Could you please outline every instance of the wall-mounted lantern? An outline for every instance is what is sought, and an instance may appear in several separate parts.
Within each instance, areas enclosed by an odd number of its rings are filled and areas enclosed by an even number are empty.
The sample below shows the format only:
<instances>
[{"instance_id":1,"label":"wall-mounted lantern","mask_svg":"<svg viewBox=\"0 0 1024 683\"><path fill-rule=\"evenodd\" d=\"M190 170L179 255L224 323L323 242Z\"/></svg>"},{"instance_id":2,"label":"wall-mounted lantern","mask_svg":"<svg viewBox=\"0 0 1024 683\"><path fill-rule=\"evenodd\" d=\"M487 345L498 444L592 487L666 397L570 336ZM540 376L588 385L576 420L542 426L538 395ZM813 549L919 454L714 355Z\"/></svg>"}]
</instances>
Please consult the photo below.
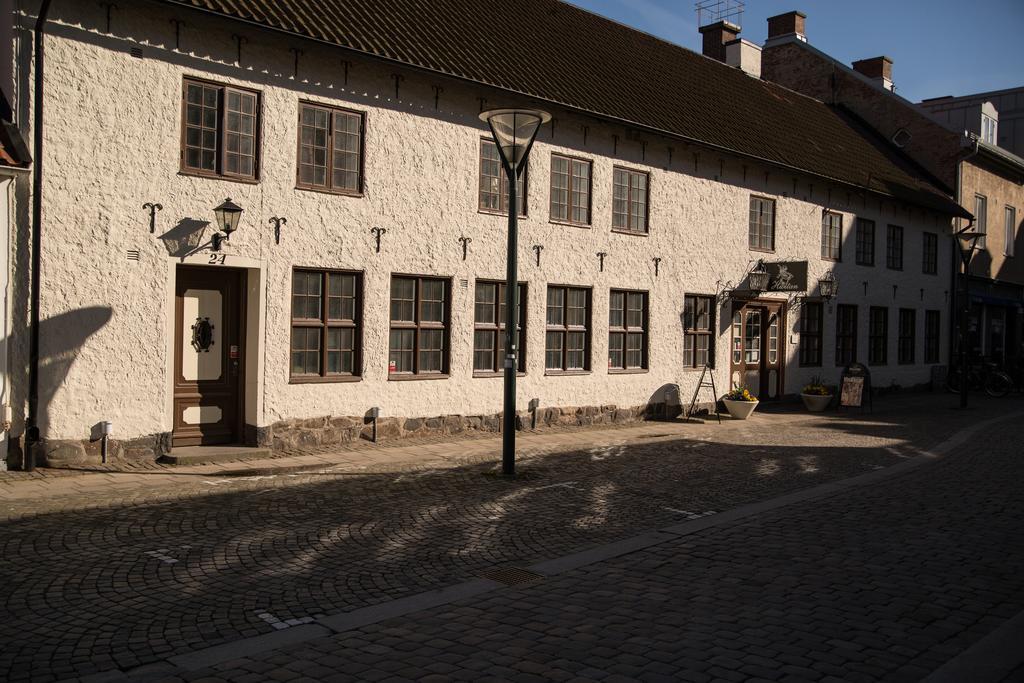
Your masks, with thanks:
<instances>
[{"instance_id":1,"label":"wall-mounted lantern","mask_svg":"<svg viewBox=\"0 0 1024 683\"><path fill-rule=\"evenodd\" d=\"M820 294L823 300L830 301L836 296L838 289L838 282L830 269L824 275L818 282Z\"/></svg>"},{"instance_id":2,"label":"wall-mounted lantern","mask_svg":"<svg viewBox=\"0 0 1024 683\"><path fill-rule=\"evenodd\" d=\"M230 239L230 235L237 229L243 209L232 201L229 197L226 200L214 209L216 219L220 232L214 234L211 239L213 251L220 251L223 241Z\"/></svg>"},{"instance_id":3,"label":"wall-mounted lantern","mask_svg":"<svg viewBox=\"0 0 1024 683\"><path fill-rule=\"evenodd\" d=\"M749 289L755 292L764 292L768 287L770 279L770 275L763 261L759 260L753 270L748 273L748 281Z\"/></svg>"}]
</instances>

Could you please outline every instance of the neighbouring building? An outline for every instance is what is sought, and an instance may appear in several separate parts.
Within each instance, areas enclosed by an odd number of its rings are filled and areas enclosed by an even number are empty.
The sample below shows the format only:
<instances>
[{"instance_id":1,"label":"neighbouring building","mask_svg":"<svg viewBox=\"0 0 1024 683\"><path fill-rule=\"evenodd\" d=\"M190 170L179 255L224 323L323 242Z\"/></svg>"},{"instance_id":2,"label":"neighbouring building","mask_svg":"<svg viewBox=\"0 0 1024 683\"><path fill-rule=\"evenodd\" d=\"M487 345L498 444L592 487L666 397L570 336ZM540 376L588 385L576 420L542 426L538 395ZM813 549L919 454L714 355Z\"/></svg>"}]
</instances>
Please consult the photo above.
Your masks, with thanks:
<instances>
[{"instance_id":1,"label":"neighbouring building","mask_svg":"<svg viewBox=\"0 0 1024 683\"><path fill-rule=\"evenodd\" d=\"M413 2L409 0L292 1L288 14L265 2L199 0L105 4L54 0L45 28L40 335L39 461L56 464L97 458L100 424L112 422L111 458L154 458L182 444L243 443L281 449L339 443L365 435L368 411L380 408L382 437L498 428L502 394L499 366L507 210L520 211L520 341L518 405L541 425L623 421L684 410L706 364L723 391L746 383L766 401L794 394L815 375L832 384L851 361L870 361L875 386L925 386L947 353L952 218L968 216L941 184L847 111L750 75L756 45L726 45L727 30L710 36L747 69L737 69L555 0ZM509 208L504 178L479 112L496 106L538 106L554 114L533 147L516 206ZM243 210L237 230L223 239L213 212L228 197ZM750 289L748 274L763 267L772 277L764 291ZM840 283L835 299L822 298L819 283L831 277ZM14 434L23 434L24 406L16 404ZM508 41L509 35L530 34L529 46Z\"/></svg>"},{"instance_id":2,"label":"neighbouring building","mask_svg":"<svg viewBox=\"0 0 1024 683\"><path fill-rule=\"evenodd\" d=\"M975 357L985 356L999 363L1024 358L1024 230L1024 163L1018 146L1024 141L1024 92L1021 88L962 98L941 98L916 104L898 95L893 80L893 59L883 56L860 60L848 67L809 43L806 30L806 14L790 12L768 19L768 39L762 50L762 77L848 111L874 129L882 139L900 148L974 216L973 230L980 232L979 251L970 266L970 350ZM957 313L966 307L956 304L948 322L955 330ZM969 226L961 219L956 228ZM955 263L956 272L963 270L959 262ZM960 286L951 283L953 292Z\"/></svg>"},{"instance_id":3,"label":"neighbouring building","mask_svg":"<svg viewBox=\"0 0 1024 683\"><path fill-rule=\"evenodd\" d=\"M12 406L18 402L15 392L16 384L11 381L8 364L12 345L26 339L23 331L27 321L20 315L25 309L12 306L12 301L26 299L28 282L12 279L15 244L28 236L20 229L27 225L28 188L29 184L26 175L30 165L30 155L18 125L21 118L14 110L16 100L14 70L15 59L14 20L14 0L0 0L0 310L2 314L2 327L0 340L0 453L6 454L8 450L8 434L12 427ZM0 460L0 470L7 469L7 459L3 456Z\"/></svg>"},{"instance_id":4,"label":"neighbouring building","mask_svg":"<svg viewBox=\"0 0 1024 683\"><path fill-rule=\"evenodd\" d=\"M1024 87L1014 88L962 96L943 96L924 100L918 104L930 112L934 117L955 131L970 131L989 144L997 146L1019 157L1024 157Z\"/></svg>"}]
</instances>

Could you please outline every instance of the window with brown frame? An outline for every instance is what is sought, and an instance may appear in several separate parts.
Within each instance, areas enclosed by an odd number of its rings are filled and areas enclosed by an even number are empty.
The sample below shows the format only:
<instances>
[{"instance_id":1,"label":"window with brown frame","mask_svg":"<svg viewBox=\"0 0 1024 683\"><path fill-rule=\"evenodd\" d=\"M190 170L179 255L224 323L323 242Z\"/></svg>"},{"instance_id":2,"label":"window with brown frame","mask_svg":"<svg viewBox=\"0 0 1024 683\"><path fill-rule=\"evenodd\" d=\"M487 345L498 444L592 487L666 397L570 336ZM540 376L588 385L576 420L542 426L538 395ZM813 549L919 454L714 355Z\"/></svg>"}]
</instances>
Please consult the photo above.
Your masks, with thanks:
<instances>
[{"instance_id":1,"label":"window with brown frame","mask_svg":"<svg viewBox=\"0 0 1024 683\"><path fill-rule=\"evenodd\" d=\"M616 167L613 173L613 209L612 226L613 230L642 234L646 234L648 230L648 193L649 177L647 173Z\"/></svg>"},{"instance_id":2,"label":"window with brown frame","mask_svg":"<svg viewBox=\"0 0 1024 683\"><path fill-rule=\"evenodd\" d=\"M290 373L293 381L329 380L341 381L358 377L361 373L361 317L362 273L345 271L297 269L293 273L291 331L291 356Z\"/></svg>"},{"instance_id":3,"label":"window with brown frame","mask_svg":"<svg viewBox=\"0 0 1024 683\"><path fill-rule=\"evenodd\" d=\"M545 369L550 372L581 372L590 370L590 333L591 311L591 290L587 288L559 286L549 286L547 291L546 310L546 336Z\"/></svg>"},{"instance_id":4,"label":"window with brown frame","mask_svg":"<svg viewBox=\"0 0 1024 683\"><path fill-rule=\"evenodd\" d=\"M751 195L750 200L748 242L748 247L753 250L766 251L775 251L775 201L770 199Z\"/></svg>"},{"instance_id":5,"label":"window with brown frame","mask_svg":"<svg viewBox=\"0 0 1024 683\"><path fill-rule=\"evenodd\" d=\"M887 365L888 337L888 308L872 306L869 310L868 353L868 363L872 365Z\"/></svg>"},{"instance_id":6,"label":"window with brown frame","mask_svg":"<svg viewBox=\"0 0 1024 683\"><path fill-rule=\"evenodd\" d=\"M389 377L413 376L446 375L449 367L448 328L450 289L450 281L442 278L397 275L393 275L391 284L389 354Z\"/></svg>"},{"instance_id":7,"label":"window with brown frame","mask_svg":"<svg viewBox=\"0 0 1024 683\"><path fill-rule=\"evenodd\" d=\"M591 191L591 175L592 163L588 160L578 159L552 153L551 162L550 210L550 220L566 222L576 225L590 225L591 221L590 205Z\"/></svg>"},{"instance_id":8,"label":"window with brown frame","mask_svg":"<svg viewBox=\"0 0 1024 683\"><path fill-rule=\"evenodd\" d=\"M856 362L857 356L857 305L841 304L836 306L836 332L835 365L842 367Z\"/></svg>"},{"instance_id":9,"label":"window with brown frame","mask_svg":"<svg viewBox=\"0 0 1024 683\"><path fill-rule=\"evenodd\" d=\"M898 363L903 364L913 364L915 360L916 334L916 310L900 308L899 313Z\"/></svg>"},{"instance_id":10,"label":"window with brown frame","mask_svg":"<svg viewBox=\"0 0 1024 683\"><path fill-rule=\"evenodd\" d=\"M330 106L299 102L299 135L297 188L321 190L347 194L360 194L363 189L363 114Z\"/></svg>"},{"instance_id":11,"label":"window with brown frame","mask_svg":"<svg viewBox=\"0 0 1024 683\"><path fill-rule=\"evenodd\" d=\"M875 256L874 257L875 245L875 222L871 220L862 218L858 218L856 222L856 240L855 261L857 265L874 266Z\"/></svg>"},{"instance_id":12,"label":"window with brown frame","mask_svg":"<svg viewBox=\"0 0 1024 683\"><path fill-rule=\"evenodd\" d=\"M895 270L903 270L903 248L904 232L903 227L891 224L887 226L887 256L886 260L887 264L887 268Z\"/></svg>"},{"instance_id":13,"label":"window with brown frame","mask_svg":"<svg viewBox=\"0 0 1024 683\"><path fill-rule=\"evenodd\" d=\"M924 231L923 236L923 251L922 272L925 274L937 274L938 266L938 234Z\"/></svg>"},{"instance_id":14,"label":"window with brown frame","mask_svg":"<svg viewBox=\"0 0 1024 683\"><path fill-rule=\"evenodd\" d=\"M702 368L705 364L714 367L714 298L710 296L698 295L684 295L683 324L683 367L688 368Z\"/></svg>"},{"instance_id":15,"label":"window with brown frame","mask_svg":"<svg viewBox=\"0 0 1024 683\"><path fill-rule=\"evenodd\" d=\"M479 211L507 214L509 201L508 184L508 179L496 145L492 140L481 139L480 150L480 166ZM524 167L517 180L516 189L516 202L519 216L526 216L527 208L526 195L528 168Z\"/></svg>"},{"instance_id":16,"label":"window with brown frame","mask_svg":"<svg viewBox=\"0 0 1024 683\"><path fill-rule=\"evenodd\" d=\"M821 258L825 260L837 261L841 261L842 233L842 215L834 213L827 212L822 215Z\"/></svg>"},{"instance_id":17,"label":"window with brown frame","mask_svg":"<svg viewBox=\"0 0 1024 683\"><path fill-rule=\"evenodd\" d=\"M609 323L609 355L608 366L610 371L648 369L648 293L644 291L618 290L611 289L610 294Z\"/></svg>"},{"instance_id":18,"label":"window with brown frame","mask_svg":"<svg viewBox=\"0 0 1024 683\"><path fill-rule=\"evenodd\" d=\"M940 356L940 338L941 334L940 319L940 310L925 310L925 317L924 346L924 362L933 364L939 362Z\"/></svg>"},{"instance_id":19,"label":"window with brown frame","mask_svg":"<svg viewBox=\"0 0 1024 683\"><path fill-rule=\"evenodd\" d=\"M506 325L506 286L502 282L477 280L475 288L474 323L473 372L478 375L502 373L504 368ZM525 343L527 288L526 283L518 283L518 322L516 335L518 373L526 373L526 354Z\"/></svg>"},{"instance_id":20,"label":"window with brown frame","mask_svg":"<svg viewBox=\"0 0 1024 683\"><path fill-rule=\"evenodd\" d=\"M258 173L258 122L259 96L257 92L185 77L183 82L181 172L255 180Z\"/></svg>"},{"instance_id":21,"label":"window with brown frame","mask_svg":"<svg viewBox=\"0 0 1024 683\"><path fill-rule=\"evenodd\" d=\"M800 337L799 360L801 366L812 367L821 366L822 360L823 312L823 305L819 302L806 302L801 306L800 325Z\"/></svg>"}]
</instances>

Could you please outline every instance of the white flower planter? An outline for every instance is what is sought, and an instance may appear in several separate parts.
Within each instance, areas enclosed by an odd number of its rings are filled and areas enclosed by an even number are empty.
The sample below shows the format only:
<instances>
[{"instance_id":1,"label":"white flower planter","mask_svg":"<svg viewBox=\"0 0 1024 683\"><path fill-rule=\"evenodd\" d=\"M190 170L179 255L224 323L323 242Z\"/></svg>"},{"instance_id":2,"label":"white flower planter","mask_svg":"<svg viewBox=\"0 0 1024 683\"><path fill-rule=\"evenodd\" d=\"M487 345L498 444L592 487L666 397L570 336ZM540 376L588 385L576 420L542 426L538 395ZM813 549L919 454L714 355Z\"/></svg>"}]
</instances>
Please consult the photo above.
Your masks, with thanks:
<instances>
[{"instance_id":1,"label":"white flower planter","mask_svg":"<svg viewBox=\"0 0 1024 683\"><path fill-rule=\"evenodd\" d=\"M750 401L742 401L723 399L726 408L732 418L739 420L746 420L753 412L759 402L758 400Z\"/></svg>"},{"instance_id":2,"label":"white flower planter","mask_svg":"<svg viewBox=\"0 0 1024 683\"><path fill-rule=\"evenodd\" d=\"M806 409L811 412L822 412L827 409L831 402L833 397L832 395L818 395L801 393L801 397Z\"/></svg>"}]
</instances>

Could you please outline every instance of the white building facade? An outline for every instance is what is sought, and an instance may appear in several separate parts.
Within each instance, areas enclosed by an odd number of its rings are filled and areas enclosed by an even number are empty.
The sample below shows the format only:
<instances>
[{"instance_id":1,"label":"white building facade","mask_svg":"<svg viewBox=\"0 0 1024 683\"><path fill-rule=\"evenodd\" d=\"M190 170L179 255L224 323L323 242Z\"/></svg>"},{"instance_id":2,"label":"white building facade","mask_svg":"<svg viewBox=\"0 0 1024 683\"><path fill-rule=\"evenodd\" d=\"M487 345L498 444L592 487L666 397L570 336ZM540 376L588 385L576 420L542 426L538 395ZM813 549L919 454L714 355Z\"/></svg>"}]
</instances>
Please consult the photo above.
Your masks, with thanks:
<instances>
[{"instance_id":1,"label":"white building facade","mask_svg":"<svg viewBox=\"0 0 1024 683\"><path fill-rule=\"evenodd\" d=\"M58 464L96 459L100 423L114 425L108 458L153 459L180 445L228 443L287 449L343 443L367 434L367 411L380 408L382 438L498 427L501 405L499 280L504 279L506 226L496 160L478 113L488 106L543 105L555 118L542 128L529 158L518 252L524 331L517 403L522 411L536 398L538 424L586 424L676 414L687 407L706 362L720 393L742 383L766 401L794 395L815 376L835 385L843 367L856 360L868 364L875 387L927 385L947 350L952 210L903 200L872 190L557 105L171 5L142 2L115 8L56 0L46 36L40 382L38 463ZM783 291L749 292L745 277L761 260L775 277L782 263L798 283ZM243 210L237 231L218 239L213 210L228 197ZM830 272L840 284L836 298L823 300L817 283ZM24 419L23 406L14 406L15 435Z\"/></svg>"}]
</instances>

